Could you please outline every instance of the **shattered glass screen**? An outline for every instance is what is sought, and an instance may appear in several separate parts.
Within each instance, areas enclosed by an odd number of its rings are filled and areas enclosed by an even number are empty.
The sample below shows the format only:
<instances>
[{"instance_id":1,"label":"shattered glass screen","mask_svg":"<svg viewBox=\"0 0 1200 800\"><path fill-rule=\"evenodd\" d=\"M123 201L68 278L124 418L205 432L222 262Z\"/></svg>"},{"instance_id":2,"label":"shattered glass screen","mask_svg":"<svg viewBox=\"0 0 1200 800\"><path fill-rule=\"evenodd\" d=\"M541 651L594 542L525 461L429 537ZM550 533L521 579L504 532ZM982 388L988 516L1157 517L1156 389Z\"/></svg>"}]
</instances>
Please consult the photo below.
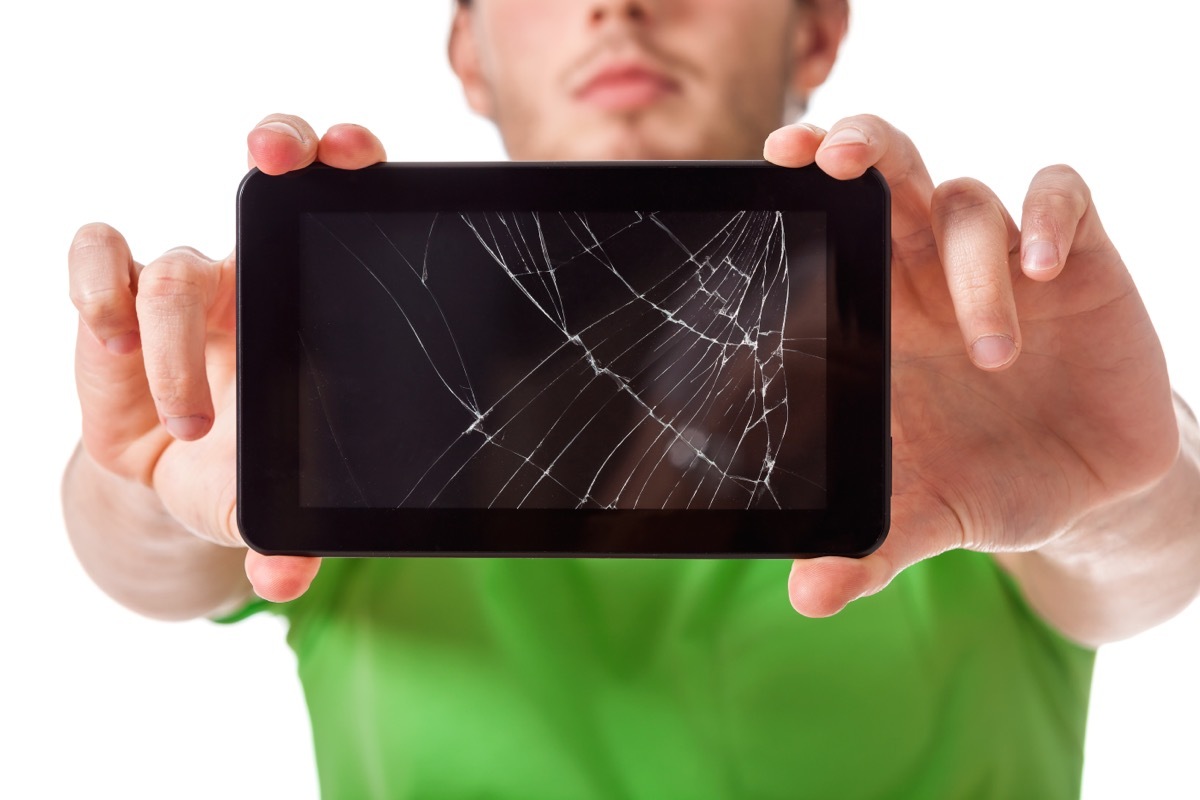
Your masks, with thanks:
<instances>
[{"instance_id":1,"label":"shattered glass screen","mask_svg":"<svg viewBox=\"0 0 1200 800\"><path fill-rule=\"evenodd\" d=\"M818 509L826 506L826 214L751 210L710 212L573 212L311 213L302 217L299 291L300 504L307 507L423 508Z\"/></svg>"}]
</instances>

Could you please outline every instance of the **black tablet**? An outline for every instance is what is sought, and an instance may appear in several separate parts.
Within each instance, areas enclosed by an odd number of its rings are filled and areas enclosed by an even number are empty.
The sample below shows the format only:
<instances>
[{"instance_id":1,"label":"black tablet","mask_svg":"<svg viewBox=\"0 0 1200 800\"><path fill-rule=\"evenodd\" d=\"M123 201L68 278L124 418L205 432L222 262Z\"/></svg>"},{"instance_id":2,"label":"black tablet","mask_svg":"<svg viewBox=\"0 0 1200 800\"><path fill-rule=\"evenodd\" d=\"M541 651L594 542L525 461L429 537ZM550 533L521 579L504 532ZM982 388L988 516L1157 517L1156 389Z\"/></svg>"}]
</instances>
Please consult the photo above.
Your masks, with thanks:
<instances>
[{"instance_id":1,"label":"black tablet","mask_svg":"<svg viewBox=\"0 0 1200 800\"><path fill-rule=\"evenodd\" d=\"M251 171L240 187L238 210L238 504L240 529L250 547L270 554L769 557L866 554L881 544L889 525L889 193L878 172L840 182L814 168L788 169L757 162L646 162L628 163L383 164L356 172L314 167L275 178Z\"/></svg>"}]
</instances>

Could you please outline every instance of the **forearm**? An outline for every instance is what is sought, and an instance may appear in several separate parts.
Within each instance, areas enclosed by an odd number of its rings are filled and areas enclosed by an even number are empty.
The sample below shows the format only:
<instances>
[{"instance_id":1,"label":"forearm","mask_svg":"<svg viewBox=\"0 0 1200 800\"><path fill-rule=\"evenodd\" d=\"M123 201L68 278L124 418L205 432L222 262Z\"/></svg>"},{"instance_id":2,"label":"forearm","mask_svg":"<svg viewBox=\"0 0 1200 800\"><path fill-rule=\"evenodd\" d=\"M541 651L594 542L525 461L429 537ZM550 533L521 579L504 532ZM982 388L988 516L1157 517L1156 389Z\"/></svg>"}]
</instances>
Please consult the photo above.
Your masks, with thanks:
<instances>
[{"instance_id":1,"label":"forearm","mask_svg":"<svg viewBox=\"0 0 1200 800\"><path fill-rule=\"evenodd\" d=\"M1175 400L1182 442L1179 455L1170 471L1150 487L1086 515L1048 545L1034 552L1000 554L996 558L1017 580L1032 607L1065 635L1090 647L1129 637L1168 619L1186 607L1200 593L1200 429L1194 415L1180 399Z\"/></svg>"},{"instance_id":2,"label":"forearm","mask_svg":"<svg viewBox=\"0 0 1200 800\"><path fill-rule=\"evenodd\" d=\"M217 545L192 535L165 511L154 492L143 485L117 477L97 466L80 446L68 464L63 481L64 516L70 541L86 572L100 588L121 604L151 618L178 620L216 614L230 610L250 596L251 589L243 568L245 550Z\"/></svg>"}]
</instances>

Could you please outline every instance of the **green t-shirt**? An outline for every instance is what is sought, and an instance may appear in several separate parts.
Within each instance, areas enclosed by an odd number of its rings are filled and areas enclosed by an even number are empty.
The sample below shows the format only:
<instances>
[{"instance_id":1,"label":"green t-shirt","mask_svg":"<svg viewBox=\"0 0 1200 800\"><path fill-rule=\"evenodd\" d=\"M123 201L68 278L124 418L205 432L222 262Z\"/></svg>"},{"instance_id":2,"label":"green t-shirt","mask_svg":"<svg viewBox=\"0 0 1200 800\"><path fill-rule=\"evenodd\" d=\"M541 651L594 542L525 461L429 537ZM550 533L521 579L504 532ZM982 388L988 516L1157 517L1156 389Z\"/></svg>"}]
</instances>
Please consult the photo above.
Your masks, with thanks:
<instances>
[{"instance_id":1,"label":"green t-shirt","mask_svg":"<svg viewBox=\"0 0 1200 800\"><path fill-rule=\"evenodd\" d=\"M311 715L322 794L325 798L941 798L1067 798L1079 795L1087 702L1094 653L1061 639L1029 611L1011 580L985 555L955 551L909 569L879 596L859 600L831 619L807 619L793 612L786 597L787 561L520 560L327 560L309 593L293 603L270 607L286 616Z\"/></svg>"}]
</instances>

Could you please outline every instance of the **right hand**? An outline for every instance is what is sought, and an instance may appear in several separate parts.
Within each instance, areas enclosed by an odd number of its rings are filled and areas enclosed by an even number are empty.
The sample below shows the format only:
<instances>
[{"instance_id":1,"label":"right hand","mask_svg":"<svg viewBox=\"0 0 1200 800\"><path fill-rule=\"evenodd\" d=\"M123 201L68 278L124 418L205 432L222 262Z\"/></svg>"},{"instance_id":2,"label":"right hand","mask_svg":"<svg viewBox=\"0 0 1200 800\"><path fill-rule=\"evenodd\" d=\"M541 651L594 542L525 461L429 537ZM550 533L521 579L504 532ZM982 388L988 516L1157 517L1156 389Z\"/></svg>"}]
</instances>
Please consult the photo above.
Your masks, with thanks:
<instances>
[{"instance_id":1,"label":"right hand","mask_svg":"<svg viewBox=\"0 0 1200 800\"><path fill-rule=\"evenodd\" d=\"M69 255L71 297L79 312L75 376L82 410L83 448L99 468L152 488L170 519L192 535L222 546L245 547L236 520L235 254L214 262L191 248L174 248L143 267L135 261L124 237L109 225L95 223L83 226L74 237ZM248 134L249 165L274 176L319 162L352 170L385 160L384 147L372 133L356 125L336 125L320 138L306 122L294 116L270 115ZM262 555L247 549L246 574L258 596L280 603L306 592L319 567L320 558Z\"/></svg>"}]
</instances>

